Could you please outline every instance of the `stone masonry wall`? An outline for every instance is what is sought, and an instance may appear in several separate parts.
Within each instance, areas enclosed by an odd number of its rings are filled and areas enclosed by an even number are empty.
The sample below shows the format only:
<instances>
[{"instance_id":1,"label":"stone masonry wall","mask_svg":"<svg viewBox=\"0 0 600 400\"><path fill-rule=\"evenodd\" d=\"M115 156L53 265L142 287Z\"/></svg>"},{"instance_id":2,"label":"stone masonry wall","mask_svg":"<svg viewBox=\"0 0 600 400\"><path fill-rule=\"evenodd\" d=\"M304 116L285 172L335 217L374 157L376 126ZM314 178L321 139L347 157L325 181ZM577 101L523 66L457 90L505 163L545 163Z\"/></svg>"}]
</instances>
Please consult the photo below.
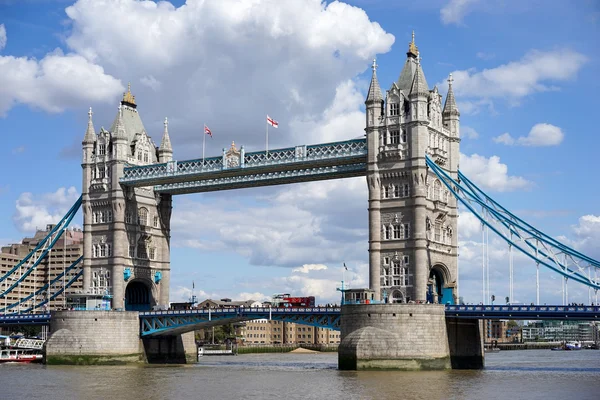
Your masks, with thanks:
<instances>
[{"instance_id":1,"label":"stone masonry wall","mask_svg":"<svg viewBox=\"0 0 600 400\"><path fill-rule=\"evenodd\" d=\"M51 324L50 328L52 333L46 344L45 352L47 363L66 363L83 364L136 362L141 359L142 351L140 347L138 312L71 311L52 312Z\"/></svg>"},{"instance_id":2,"label":"stone masonry wall","mask_svg":"<svg viewBox=\"0 0 600 400\"><path fill-rule=\"evenodd\" d=\"M444 305L404 304L378 304L376 305L344 305L342 309L341 330L341 343L338 351L339 369L443 369L450 368L450 356L444 310Z\"/></svg>"}]
</instances>

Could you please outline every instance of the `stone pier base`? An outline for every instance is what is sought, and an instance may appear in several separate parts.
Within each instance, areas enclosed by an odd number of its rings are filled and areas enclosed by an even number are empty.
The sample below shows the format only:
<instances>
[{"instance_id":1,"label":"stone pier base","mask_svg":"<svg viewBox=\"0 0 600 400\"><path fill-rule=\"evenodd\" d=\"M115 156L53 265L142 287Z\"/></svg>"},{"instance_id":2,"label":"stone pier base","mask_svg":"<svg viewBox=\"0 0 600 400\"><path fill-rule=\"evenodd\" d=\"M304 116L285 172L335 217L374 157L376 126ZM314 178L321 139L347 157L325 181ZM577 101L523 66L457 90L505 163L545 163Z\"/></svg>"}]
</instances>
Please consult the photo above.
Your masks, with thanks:
<instances>
[{"instance_id":1,"label":"stone pier base","mask_svg":"<svg viewBox=\"0 0 600 400\"><path fill-rule=\"evenodd\" d=\"M50 326L51 334L45 345L45 360L46 364L113 365L132 363L155 362L170 363L186 363L195 360L196 349L192 332L181 335L148 339L139 339L140 325L138 312L98 311L60 311L52 313Z\"/></svg>"},{"instance_id":2,"label":"stone pier base","mask_svg":"<svg viewBox=\"0 0 600 400\"><path fill-rule=\"evenodd\" d=\"M438 370L451 368L450 352L448 340L444 305L408 304L377 304L361 305L343 305L341 313L341 342L338 349L338 368L344 370L362 370L385 369L410 370Z\"/></svg>"},{"instance_id":3,"label":"stone pier base","mask_svg":"<svg viewBox=\"0 0 600 400\"><path fill-rule=\"evenodd\" d=\"M142 339L146 361L152 364L179 364L192 363L197 361L197 349L193 332L189 332L181 335L153 337Z\"/></svg>"},{"instance_id":4,"label":"stone pier base","mask_svg":"<svg viewBox=\"0 0 600 400\"><path fill-rule=\"evenodd\" d=\"M447 318L446 323L451 359L452 369L482 369L484 365L483 326L483 321L475 319Z\"/></svg>"}]
</instances>

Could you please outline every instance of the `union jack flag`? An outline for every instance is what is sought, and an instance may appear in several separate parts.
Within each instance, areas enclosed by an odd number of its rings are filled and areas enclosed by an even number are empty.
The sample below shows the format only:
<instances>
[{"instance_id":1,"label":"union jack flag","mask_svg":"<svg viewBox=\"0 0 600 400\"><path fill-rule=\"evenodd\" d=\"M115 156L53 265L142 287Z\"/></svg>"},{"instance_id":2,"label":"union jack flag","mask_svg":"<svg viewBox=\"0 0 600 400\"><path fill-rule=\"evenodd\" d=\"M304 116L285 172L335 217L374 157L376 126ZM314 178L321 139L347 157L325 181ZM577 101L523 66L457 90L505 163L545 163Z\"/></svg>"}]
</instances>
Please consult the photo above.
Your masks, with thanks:
<instances>
[{"instance_id":1,"label":"union jack flag","mask_svg":"<svg viewBox=\"0 0 600 400\"><path fill-rule=\"evenodd\" d=\"M209 135L212 139L212 133L210 129L205 125L204 126L204 133Z\"/></svg>"}]
</instances>

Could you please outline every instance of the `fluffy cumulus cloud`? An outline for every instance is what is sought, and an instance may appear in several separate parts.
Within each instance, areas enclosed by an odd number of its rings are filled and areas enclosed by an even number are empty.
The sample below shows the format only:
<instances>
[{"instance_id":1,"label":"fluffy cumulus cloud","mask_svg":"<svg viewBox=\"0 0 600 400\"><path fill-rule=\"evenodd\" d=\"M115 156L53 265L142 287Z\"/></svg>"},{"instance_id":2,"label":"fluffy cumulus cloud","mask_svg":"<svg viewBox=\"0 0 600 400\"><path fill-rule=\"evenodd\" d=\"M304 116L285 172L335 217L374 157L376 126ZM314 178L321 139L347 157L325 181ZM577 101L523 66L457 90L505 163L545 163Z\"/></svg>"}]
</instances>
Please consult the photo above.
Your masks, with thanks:
<instances>
[{"instance_id":1,"label":"fluffy cumulus cloud","mask_svg":"<svg viewBox=\"0 0 600 400\"><path fill-rule=\"evenodd\" d=\"M478 111L484 106L493 107L493 99L506 99L510 105L518 105L523 98L532 94L540 92L560 90L559 83L574 79L587 60L585 56L573 50L561 50L547 51L532 50L519 60L481 71L474 68L462 70L453 71L455 95L462 101L459 105L461 110L467 113L474 113ZM447 87L447 83L439 82L438 87ZM566 58L570 62L565 62Z\"/></svg>"},{"instance_id":2,"label":"fluffy cumulus cloud","mask_svg":"<svg viewBox=\"0 0 600 400\"><path fill-rule=\"evenodd\" d=\"M534 125L527 136L523 136L516 139L512 137L509 133L505 133L494 138L493 137L494 142L509 145L536 146L554 146L560 144L564 138L564 134L559 127L546 123L539 123Z\"/></svg>"},{"instance_id":3,"label":"fluffy cumulus cloud","mask_svg":"<svg viewBox=\"0 0 600 400\"><path fill-rule=\"evenodd\" d=\"M264 120L267 112L281 123L277 133L269 136L269 147L287 146L293 143L321 142L330 139L345 139L361 134L365 116L359 110L364 98L353 79L367 68L370 60L378 53L388 52L395 38L372 21L363 10L338 1L327 3L317 0L299 2L226 0L215 2L189 0L182 6L176 7L167 2L80 0L65 10L73 27L66 41L70 49L90 62L100 66L111 75L131 82L140 113L149 131L160 130L159 121L168 115L176 157L188 157L201 151L196 128L206 122L215 135L214 144L220 148L234 140L250 150L264 148ZM140 25L147 29L133 29Z\"/></svg>"},{"instance_id":4,"label":"fluffy cumulus cloud","mask_svg":"<svg viewBox=\"0 0 600 400\"><path fill-rule=\"evenodd\" d=\"M586 254L596 259L600 259L600 251L598 245L600 242L600 216L594 215L585 215L579 218L578 224L573 226L572 228L574 235L572 243L577 248L582 250Z\"/></svg>"},{"instance_id":5,"label":"fluffy cumulus cloud","mask_svg":"<svg viewBox=\"0 0 600 400\"><path fill-rule=\"evenodd\" d=\"M78 190L73 187L63 188L58 189L54 192L37 195L27 192L21 194L17 200L16 205L16 210L13 216L13 222L18 229L23 232L31 232L37 229L44 229L47 224L54 224L58 223L75 202L79 196Z\"/></svg>"},{"instance_id":6,"label":"fluffy cumulus cloud","mask_svg":"<svg viewBox=\"0 0 600 400\"><path fill-rule=\"evenodd\" d=\"M476 154L469 156L461 153L460 158L460 168L462 172L483 189L487 189L499 192L504 192L527 188L531 186L531 182L522 177L516 176L510 176L508 173L508 166L500 162L500 158L496 156L487 157Z\"/></svg>"},{"instance_id":7,"label":"fluffy cumulus cloud","mask_svg":"<svg viewBox=\"0 0 600 400\"><path fill-rule=\"evenodd\" d=\"M72 53L64 54L62 50L56 49L40 60L26 57L0 56L0 116L5 115L12 106L21 103L50 112L62 112L65 108L80 106L82 102L89 103L101 103L113 98L124 89L119 80L105 73L103 68L97 65L78 54ZM0 51L4 48L7 40L6 31L4 25L0 25Z\"/></svg>"},{"instance_id":8,"label":"fluffy cumulus cloud","mask_svg":"<svg viewBox=\"0 0 600 400\"><path fill-rule=\"evenodd\" d=\"M454 24L458 25L462 24L464 18L468 13L472 11L473 5L477 3L480 0L450 0L440 11L440 15L441 19L444 24Z\"/></svg>"}]
</instances>

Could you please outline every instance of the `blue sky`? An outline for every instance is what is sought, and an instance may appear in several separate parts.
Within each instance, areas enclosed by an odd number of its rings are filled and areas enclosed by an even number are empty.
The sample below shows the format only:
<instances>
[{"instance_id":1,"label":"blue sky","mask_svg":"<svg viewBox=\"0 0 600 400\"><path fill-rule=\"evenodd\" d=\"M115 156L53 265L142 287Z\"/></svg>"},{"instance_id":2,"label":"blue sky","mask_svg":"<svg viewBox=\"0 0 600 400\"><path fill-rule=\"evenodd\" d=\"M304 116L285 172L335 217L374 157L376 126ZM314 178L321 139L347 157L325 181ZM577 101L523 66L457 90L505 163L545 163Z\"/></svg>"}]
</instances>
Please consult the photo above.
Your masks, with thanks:
<instances>
[{"instance_id":1,"label":"blue sky","mask_svg":"<svg viewBox=\"0 0 600 400\"><path fill-rule=\"evenodd\" d=\"M86 126L88 107L93 106L95 129L110 127L123 91L130 81L147 131L159 144L164 116L169 117L175 159L197 158L202 150L202 123L209 125L215 136L207 141L207 155L216 155L233 140L251 150L264 149L264 115L268 113L280 122L280 128L270 134L270 148L359 137L364 127L364 103L372 58L377 56L379 82L385 90L398 78L413 29L428 83L446 91L445 80L451 71L462 122L461 170L489 191L497 200L552 236L564 236L569 243L600 259L596 244L600 238L599 189L592 172L600 140L594 118L600 105L598 95L600 6L597 2L461 0L417 2L411 1L358 0L339 3L223 0L218 2L181 1L161 2L90 0L0 0L0 169L0 209L5 221L0 227L0 245L16 241L63 214L78 195L81 186L80 145ZM194 280L197 295L208 297L262 297L283 291L316 296L324 302L336 301L335 285L342 278L342 261L350 267L347 278L354 287L367 285L367 249L366 188L363 177L349 180L176 197L173 216L172 301L187 298ZM461 294L469 302L480 302L481 236L473 219L461 218ZM491 240L492 291L504 298L507 288L505 247ZM534 301L533 265L520 259L515 300ZM542 302L560 302L556 277L543 272ZM572 301L587 301L587 290L568 288Z\"/></svg>"}]
</instances>

